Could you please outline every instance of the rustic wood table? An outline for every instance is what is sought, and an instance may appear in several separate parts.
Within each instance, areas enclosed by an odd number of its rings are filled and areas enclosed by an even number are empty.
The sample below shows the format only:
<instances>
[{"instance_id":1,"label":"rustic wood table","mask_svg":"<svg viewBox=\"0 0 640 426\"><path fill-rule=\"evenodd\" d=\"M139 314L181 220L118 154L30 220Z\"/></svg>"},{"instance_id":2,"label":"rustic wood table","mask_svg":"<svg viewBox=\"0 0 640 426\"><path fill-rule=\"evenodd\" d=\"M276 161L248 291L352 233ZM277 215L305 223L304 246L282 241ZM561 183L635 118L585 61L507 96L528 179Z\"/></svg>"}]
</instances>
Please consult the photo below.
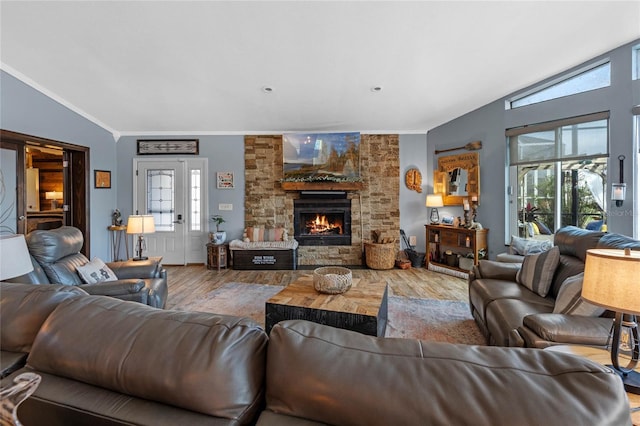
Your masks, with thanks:
<instances>
[{"instance_id":1,"label":"rustic wood table","mask_svg":"<svg viewBox=\"0 0 640 426\"><path fill-rule=\"evenodd\" d=\"M383 282L375 282L354 278L351 289L342 294L333 295L319 293L314 288L312 275L308 275L299 278L266 302L265 317L265 327L268 334L275 324L281 321L291 319L301 319L371 335L381 337L385 334L387 319L387 284Z\"/></svg>"},{"instance_id":2,"label":"rustic wood table","mask_svg":"<svg viewBox=\"0 0 640 426\"><path fill-rule=\"evenodd\" d=\"M603 349L594 347L577 345L558 345L545 348L547 350L567 353L584 357L598 363L605 365L611 365L611 356L609 351ZM640 426L640 395L627 392L627 395L629 399L632 421L634 426ZM627 360L621 359L621 363L626 364ZM635 370L640 372L640 366Z\"/></svg>"}]
</instances>

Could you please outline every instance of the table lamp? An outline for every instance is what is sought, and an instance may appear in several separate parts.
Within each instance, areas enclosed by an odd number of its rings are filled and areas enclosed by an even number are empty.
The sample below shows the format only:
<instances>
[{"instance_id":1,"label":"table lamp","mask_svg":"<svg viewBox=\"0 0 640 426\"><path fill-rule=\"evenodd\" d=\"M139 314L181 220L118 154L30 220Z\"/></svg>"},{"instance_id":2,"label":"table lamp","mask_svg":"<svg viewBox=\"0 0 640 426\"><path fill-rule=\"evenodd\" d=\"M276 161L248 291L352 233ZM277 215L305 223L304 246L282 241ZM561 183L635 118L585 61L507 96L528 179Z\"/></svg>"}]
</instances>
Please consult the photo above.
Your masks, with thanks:
<instances>
[{"instance_id":1,"label":"table lamp","mask_svg":"<svg viewBox=\"0 0 640 426\"><path fill-rule=\"evenodd\" d=\"M10 235L0 236L0 280L5 280L27 274L33 270L30 254L27 247L24 235L20 234L12 234Z\"/></svg>"},{"instance_id":2,"label":"table lamp","mask_svg":"<svg viewBox=\"0 0 640 426\"><path fill-rule=\"evenodd\" d=\"M615 312L615 316L610 337L611 341L611 355L612 367L622 378L626 391L635 394L640 394L640 373L633 370L637 366L639 355L638 328L635 317L640 314L640 251L627 249L622 250L616 249L591 249L587 251L582 292L582 298L591 303L606 308ZM619 358L621 346L632 355L626 368L619 365ZM623 326L627 332L623 334Z\"/></svg>"},{"instance_id":3,"label":"table lamp","mask_svg":"<svg viewBox=\"0 0 640 426\"><path fill-rule=\"evenodd\" d=\"M149 257L143 256L143 252L146 248L146 243L144 239L144 234L155 233L155 228L154 217L151 215L132 215L128 217L127 228L127 234L137 234L138 238L136 246L136 256L131 260L137 261L149 259L147 258Z\"/></svg>"},{"instance_id":4,"label":"table lamp","mask_svg":"<svg viewBox=\"0 0 640 426\"><path fill-rule=\"evenodd\" d=\"M426 198L426 207L432 207L431 211L430 218L432 224L436 224L439 223L439 218L438 207L444 207L442 194L428 194Z\"/></svg>"},{"instance_id":5,"label":"table lamp","mask_svg":"<svg viewBox=\"0 0 640 426\"><path fill-rule=\"evenodd\" d=\"M58 200L62 199L63 197L63 192L59 191L47 191L49 192L45 192L45 199L50 200L51 200L51 209L54 210L58 208Z\"/></svg>"}]
</instances>

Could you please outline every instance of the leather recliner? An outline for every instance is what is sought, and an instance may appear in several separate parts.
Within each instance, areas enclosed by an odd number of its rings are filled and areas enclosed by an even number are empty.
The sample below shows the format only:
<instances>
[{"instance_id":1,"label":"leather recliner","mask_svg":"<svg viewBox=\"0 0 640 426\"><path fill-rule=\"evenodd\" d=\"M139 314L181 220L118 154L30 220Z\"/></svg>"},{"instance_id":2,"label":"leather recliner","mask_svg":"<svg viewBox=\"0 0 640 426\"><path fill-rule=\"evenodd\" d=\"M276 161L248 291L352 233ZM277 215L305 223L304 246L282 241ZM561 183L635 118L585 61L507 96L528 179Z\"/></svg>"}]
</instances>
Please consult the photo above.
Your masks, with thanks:
<instances>
[{"instance_id":1,"label":"leather recliner","mask_svg":"<svg viewBox=\"0 0 640 426\"><path fill-rule=\"evenodd\" d=\"M64 226L53 230L34 230L26 236L26 240L34 270L28 274L8 280L9 282L35 284L59 284L77 286L90 294L109 296L124 300L139 302L157 308L164 308L168 296L167 273L160 263L151 259L144 261L130 261L106 263L118 279L114 281L106 281L95 284L85 284L78 273L77 268L89 262L86 256L80 253L84 240L81 231L74 227Z\"/></svg>"}]
</instances>

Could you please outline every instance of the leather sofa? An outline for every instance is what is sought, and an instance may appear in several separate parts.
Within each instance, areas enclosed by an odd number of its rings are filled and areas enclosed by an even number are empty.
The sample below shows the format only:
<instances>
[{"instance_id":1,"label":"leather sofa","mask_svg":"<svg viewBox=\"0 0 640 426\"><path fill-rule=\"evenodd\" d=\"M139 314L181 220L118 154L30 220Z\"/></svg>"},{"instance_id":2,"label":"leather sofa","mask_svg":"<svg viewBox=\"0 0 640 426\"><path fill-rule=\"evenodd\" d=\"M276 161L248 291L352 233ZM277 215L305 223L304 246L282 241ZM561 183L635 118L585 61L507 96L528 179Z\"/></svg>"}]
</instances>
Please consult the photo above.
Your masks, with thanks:
<instances>
[{"instance_id":1,"label":"leather sofa","mask_svg":"<svg viewBox=\"0 0 640 426\"><path fill-rule=\"evenodd\" d=\"M490 345L507 346L519 346L541 348L559 344L577 344L597 346L606 346L613 318L612 312L606 310L601 316L584 316L553 313L556 300L561 287L567 279L583 272L587 249L596 248L628 248L640 250L640 241L622 235L586 230L572 226L558 229L554 237L554 246L558 247L560 252L560 260L553 277L549 292L544 298L516 282L516 275L522 264L483 260L469 273L469 301L472 315Z\"/></svg>"},{"instance_id":2,"label":"leather sofa","mask_svg":"<svg viewBox=\"0 0 640 426\"><path fill-rule=\"evenodd\" d=\"M544 424L548 426L572 424L604 424L631 425L628 401L619 376L609 369L585 359L561 353L521 348L485 347L423 342L411 339L383 339L299 320L279 322L269 336L252 320L206 313L167 311L101 296L79 295L61 299L52 285L49 301L40 293L28 305L37 312L46 312L57 302L57 307L36 321L18 321L5 328L5 315L29 316L28 310L7 307L14 304L23 306L32 291L40 291L37 286L1 283L3 297L0 315L2 352L15 335L33 338L26 365L1 381L5 387L20 373L31 372L43 377L38 389L19 407L18 416L25 425L201 425L305 425L468 424L489 425Z\"/></svg>"},{"instance_id":3,"label":"leather sofa","mask_svg":"<svg viewBox=\"0 0 640 426\"><path fill-rule=\"evenodd\" d=\"M26 235L27 245L32 258L33 271L25 275L7 280L11 282L35 284L60 284L76 286L90 294L111 296L119 299L133 301L159 308L165 307L168 294L167 273L160 263L152 260L138 261L110 262L106 264L114 273L118 279L114 281L106 281L95 284L85 284L78 273L77 268L90 262L80 251L84 243L84 239L80 230L74 227L64 226L53 230L36 230Z\"/></svg>"}]
</instances>

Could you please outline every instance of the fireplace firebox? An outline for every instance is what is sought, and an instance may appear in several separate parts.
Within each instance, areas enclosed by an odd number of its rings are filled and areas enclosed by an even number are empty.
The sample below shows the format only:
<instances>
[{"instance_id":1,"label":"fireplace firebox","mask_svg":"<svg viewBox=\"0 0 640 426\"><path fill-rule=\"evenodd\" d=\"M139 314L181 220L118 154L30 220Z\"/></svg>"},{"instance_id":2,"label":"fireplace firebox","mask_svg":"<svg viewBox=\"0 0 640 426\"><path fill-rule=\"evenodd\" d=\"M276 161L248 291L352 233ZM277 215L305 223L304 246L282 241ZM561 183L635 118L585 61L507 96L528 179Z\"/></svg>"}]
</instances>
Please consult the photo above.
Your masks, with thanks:
<instances>
[{"instance_id":1,"label":"fireplace firebox","mask_svg":"<svg viewBox=\"0 0 640 426\"><path fill-rule=\"evenodd\" d=\"M347 198L346 192L336 191L301 191L299 199L294 200L294 237L300 245L328 246L333 245L351 245L351 200Z\"/></svg>"}]
</instances>

